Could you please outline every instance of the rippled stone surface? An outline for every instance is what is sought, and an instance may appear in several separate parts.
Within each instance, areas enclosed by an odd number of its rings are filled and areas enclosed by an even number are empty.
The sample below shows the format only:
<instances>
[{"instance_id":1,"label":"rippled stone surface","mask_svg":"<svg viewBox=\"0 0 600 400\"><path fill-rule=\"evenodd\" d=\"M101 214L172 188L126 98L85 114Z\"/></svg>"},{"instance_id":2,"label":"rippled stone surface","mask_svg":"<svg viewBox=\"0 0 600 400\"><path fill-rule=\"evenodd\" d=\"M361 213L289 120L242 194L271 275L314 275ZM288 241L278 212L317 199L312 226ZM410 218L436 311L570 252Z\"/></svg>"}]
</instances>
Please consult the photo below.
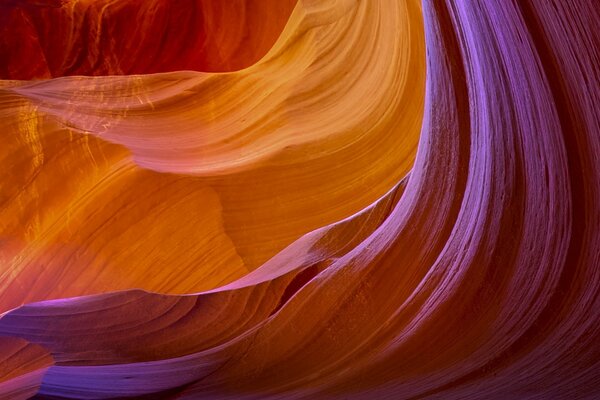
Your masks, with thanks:
<instances>
[{"instance_id":1,"label":"rippled stone surface","mask_svg":"<svg viewBox=\"0 0 600 400\"><path fill-rule=\"evenodd\" d=\"M526 398L591 399L600 396L600 111L600 12L594 1L453 1L415 0L181 1L12 1L2 4L0 107L2 185L0 189L0 347L0 396L11 398L94 399L107 398L248 399L499 399Z\"/></svg>"}]
</instances>

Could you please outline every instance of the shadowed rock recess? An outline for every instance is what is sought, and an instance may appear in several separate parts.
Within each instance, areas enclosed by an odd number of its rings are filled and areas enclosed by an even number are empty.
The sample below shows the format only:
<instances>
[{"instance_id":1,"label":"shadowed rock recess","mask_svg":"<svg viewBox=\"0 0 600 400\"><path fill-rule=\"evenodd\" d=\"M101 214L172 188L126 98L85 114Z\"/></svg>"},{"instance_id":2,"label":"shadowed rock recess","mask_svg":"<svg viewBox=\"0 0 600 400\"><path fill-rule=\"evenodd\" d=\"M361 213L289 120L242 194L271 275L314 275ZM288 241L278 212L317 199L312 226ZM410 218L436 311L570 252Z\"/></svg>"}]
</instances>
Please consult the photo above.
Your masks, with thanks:
<instances>
[{"instance_id":1,"label":"shadowed rock recess","mask_svg":"<svg viewBox=\"0 0 600 400\"><path fill-rule=\"evenodd\" d=\"M6 0L0 6L0 399L353 399L600 399L600 4L595 0L94 0Z\"/></svg>"}]
</instances>

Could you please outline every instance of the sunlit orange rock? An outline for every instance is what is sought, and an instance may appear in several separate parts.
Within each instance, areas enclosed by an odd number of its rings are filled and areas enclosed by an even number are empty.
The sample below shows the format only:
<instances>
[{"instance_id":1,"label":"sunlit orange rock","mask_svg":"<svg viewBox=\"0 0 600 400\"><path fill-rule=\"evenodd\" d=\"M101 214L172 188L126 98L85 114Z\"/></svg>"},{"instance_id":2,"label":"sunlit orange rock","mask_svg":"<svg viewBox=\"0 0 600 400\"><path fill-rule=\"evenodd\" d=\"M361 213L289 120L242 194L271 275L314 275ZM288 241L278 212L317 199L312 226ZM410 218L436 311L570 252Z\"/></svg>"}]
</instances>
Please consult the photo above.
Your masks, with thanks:
<instances>
[{"instance_id":1,"label":"sunlit orange rock","mask_svg":"<svg viewBox=\"0 0 600 400\"><path fill-rule=\"evenodd\" d=\"M252 22L282 29L254 62L234 71L174 71L157 74L65 77L39 81L0 81L0 128L8 134L0 158L4 173L0 193L0 307L0 360L10 367L0 371L0 394L45 399L450 399L594 399L600 397L600 144L599 7L592 1L442 0L299 0L280 26L277 21ZM51 8L60 15L65 9L131 3L11 1L7 9ZM74 24L89 14L70 14Z\"/></svg>"},{"instance_id":2,"label":"sunlit orange rock","mask_svg":"<svg viewBox=\"0 0 600 400\"><path fill-rule=\"evenodd\" d=\"M8 266L0 300L5 310L27 302L131 288L139 288L166 293L187 293L209 289L234 280L253 270L303 234L356 213L391 189L408 171L414 158L423 107L424 46L420 12L417 2L395 4L391 9L384 3L322 2L304 1L297 4L273 47L255 64L237 72L221 73L183 72L121 77L71 77L35 82L5 81L1 94L3 130L11 132L2 160L11 169L10 184L3 186L2 235L6 240L2 256ZM66 13L67 5L57 9L33 8L37 12ZM72 7L98 7L98 3L79 3ZM116 6L114 13L127 11Z\"/></svg>"}]
</instances>

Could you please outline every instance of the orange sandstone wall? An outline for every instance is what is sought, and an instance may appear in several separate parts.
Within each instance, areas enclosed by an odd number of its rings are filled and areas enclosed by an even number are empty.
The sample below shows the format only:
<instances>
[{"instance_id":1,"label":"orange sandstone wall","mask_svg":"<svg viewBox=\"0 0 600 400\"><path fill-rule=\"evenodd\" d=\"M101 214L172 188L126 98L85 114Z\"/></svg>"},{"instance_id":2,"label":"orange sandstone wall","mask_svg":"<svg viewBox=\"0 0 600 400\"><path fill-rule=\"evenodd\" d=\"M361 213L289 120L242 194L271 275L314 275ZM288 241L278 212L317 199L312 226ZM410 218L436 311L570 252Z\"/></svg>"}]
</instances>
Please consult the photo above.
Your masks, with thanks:
<instances>
[{"instance_id":1,"label":"orange sandstone wall","mask_svg":"<svg viewBox=\"0 0 600 400\"><path fill-rule=\"evenodd\" d=\"M600 71L599 9L596 1L444 0L69 1L11 0L0 4L0 229L0 398L86 399L592 399L600 397Z\"/></svg>"}]
</instances>

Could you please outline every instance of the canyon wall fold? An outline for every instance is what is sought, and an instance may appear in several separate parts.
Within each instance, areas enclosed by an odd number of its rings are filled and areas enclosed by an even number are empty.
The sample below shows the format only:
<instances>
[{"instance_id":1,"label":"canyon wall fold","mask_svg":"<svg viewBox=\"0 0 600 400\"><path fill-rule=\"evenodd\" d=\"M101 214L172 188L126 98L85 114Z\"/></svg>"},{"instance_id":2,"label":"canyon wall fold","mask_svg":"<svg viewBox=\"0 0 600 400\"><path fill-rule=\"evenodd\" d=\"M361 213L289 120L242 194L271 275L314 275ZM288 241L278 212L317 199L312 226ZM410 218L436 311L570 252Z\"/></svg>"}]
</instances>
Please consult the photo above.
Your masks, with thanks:
<instances>
[{"instance_id":1,"label":"canyon wall fold","mask_svg":"<svg viewBox=\"0 0 600 400\"><path fill-rule=\"evenodd\" d=\"M162 1L141 2L91 2L11 1L2 6L21 18L1 23L0 59L6 60L0 85L2 187L0 191L0 360L0 398L84 399L592 399L600 397L600 65L600 8L595 1L322 0L264 1L259 8L201 0L179 8ZM120 52L109 43L130 33L122 21L135 10L148 22L135 32L170 31L172 19L149 17L161 7L175 7L172 16L199 13L204 31L182 30L167 39L165 61L155 64L143 34L138 53ZM52 42L41 34L63 19L79 29L75 35L98 38L95 47L83 47L80 40ZM38 36L26 43L36 50L17 50L6 34ZM21 51L26 51L40 63L25 68ZM185 35L194 38L184 50L177 47ZM224 17L228 28L209 30ZM242 42L249 53L235 53ZM91 65L105 59L105 68Z\"/></svg>"}]
</instances>

